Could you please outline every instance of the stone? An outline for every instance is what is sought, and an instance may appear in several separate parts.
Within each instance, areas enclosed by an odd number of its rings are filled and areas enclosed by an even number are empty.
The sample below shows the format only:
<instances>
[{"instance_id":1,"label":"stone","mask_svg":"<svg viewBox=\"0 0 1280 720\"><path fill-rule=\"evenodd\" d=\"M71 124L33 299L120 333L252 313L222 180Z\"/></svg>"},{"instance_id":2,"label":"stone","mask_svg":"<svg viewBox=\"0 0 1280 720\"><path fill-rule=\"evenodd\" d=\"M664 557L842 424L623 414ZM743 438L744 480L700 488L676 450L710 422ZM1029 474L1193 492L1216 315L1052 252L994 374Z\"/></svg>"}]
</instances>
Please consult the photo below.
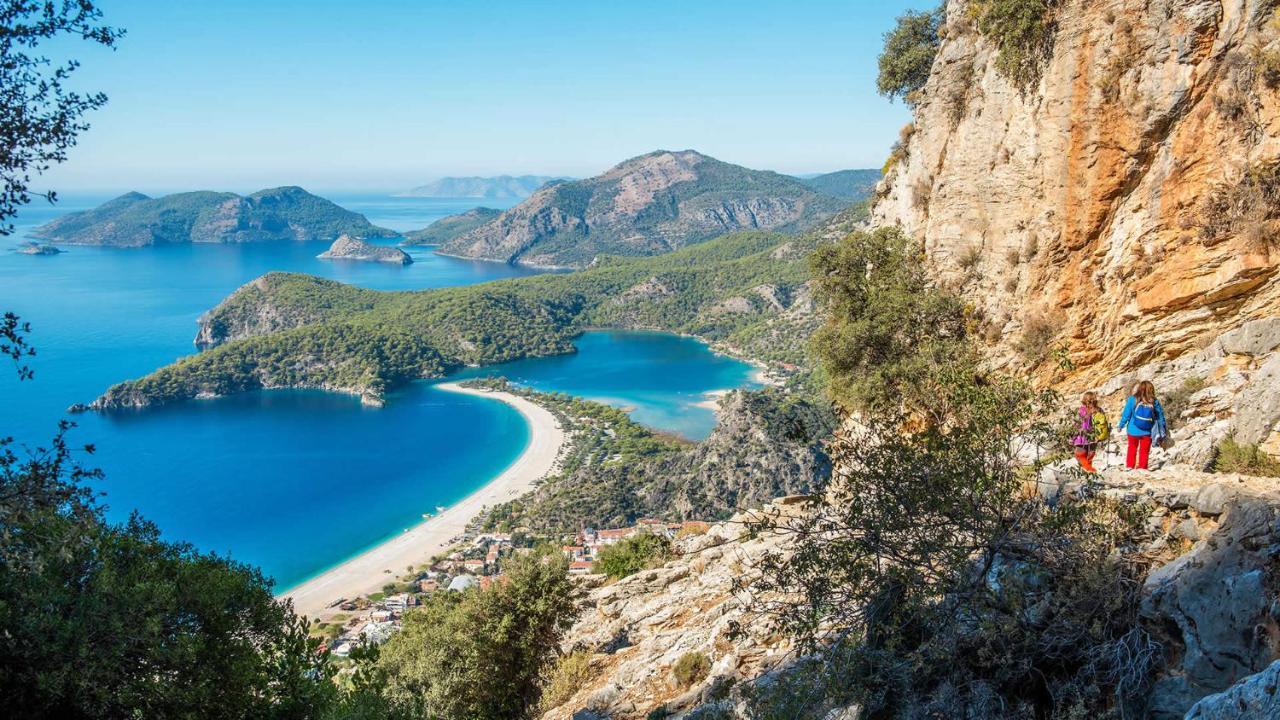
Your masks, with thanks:
<instances>
[{"instance_id":1,"label":"stone","mask_svg":"<svg viewBox=\"0 0 1280 720\"><path fill-rule=\"evenodd\" d=\"M1212 483L1202 487L1191 502L1191 508L1204 515L1218 515L1222 513L1231 495L1231 491L1221 483Z\"/></svg>"},{"instance_id":2,"label":"stone","mask_svg":"<svg viewBox=\"0 0 1280 720\"><path fill-rule=\"evenodd\" d=\"M1228 503L1218 531L1195 545L1189 552L1150 573L1144 585L1141 614L1176 664L1152 689L1150 715L1155 720L1179 718L1201 697L1222 691L1242 679L1265 668L1280 649L1279 631L1271 615L1271 604L1280 585L1280 572L1275 557L1280 545L1280 508L1261 500L1247 499Z\"/></svg>"},{"instance_id":3,"label":"stone","mask_svg":"<svg viewBox=\"0 0 1280 720\"><path fill-rule=\"evenodd\" d=\"M1280 659L1261 672L1248 677L1223 692L1205 697L1195 704L1185 716L1185 720L1256 720L1280 718Z\"/></svg>"},{"instance_id":4,"label":"stone","mask_svg":"<svg viewBox=\"0 0 1280 720\"><path fill-rule=\"evenodd\" d=\"M1248 322L1237 329L1223 334L1217 342L1225 353L1258 356L1267 354L1280 347L1280 317L1271 317Z\"/></svg>"}]
</instances>

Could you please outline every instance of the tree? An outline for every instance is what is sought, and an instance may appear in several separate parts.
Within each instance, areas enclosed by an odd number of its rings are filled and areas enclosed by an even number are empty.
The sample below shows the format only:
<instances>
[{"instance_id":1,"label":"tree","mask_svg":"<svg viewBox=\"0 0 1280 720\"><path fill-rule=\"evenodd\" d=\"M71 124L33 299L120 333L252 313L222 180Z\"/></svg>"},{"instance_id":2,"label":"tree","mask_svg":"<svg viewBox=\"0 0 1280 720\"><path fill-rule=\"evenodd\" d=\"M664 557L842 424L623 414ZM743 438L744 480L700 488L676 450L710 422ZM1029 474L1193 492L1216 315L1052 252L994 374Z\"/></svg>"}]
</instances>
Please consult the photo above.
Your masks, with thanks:
<instances>
[{"instance_id":1,"label":"tree","mask_svg":"<svg viewBox=\"0 0 1280 720\"><path fill-rule=\"evenodd\" d=\"M405 614L402 631L391 637L380 649L375 665L385 678L385 686L365 689L382 695L396 711L415 717L430 717L445 720L506 720L530 717L538 707L543 681L557 658L559 639L572 619L573 610L566 558L549 548L507 562L506 574L486 589L475 588L462 592L436 592L422 607Z\"/></svg>"},{"instance_id":2,"label":"tree","mask_svg":"<svg viewBox=\"0 0 1280 720\"><path fill-rule=\"evenodd\" d=\"M940 41L939 30L944 14L943 8L939 8L928 12L908 11L896 19L894 28L885 34L883 49L878 59L877 89L880 94L891 99L901 98L910 104L914 104L913 95L926 84Z\"/></svg>"},{"instance_id":3,"label":"tree","mask_svg":"<svg viewBox=\"0 0 1280 720\"><path fill-rule=\"evenodd\" d=\"M818 295L828 311L828 322L813 336L813 347L827 376L831 398L848 411L866 414L894 413L904 408L940 421L955 408L946 405L947 393L940 393L931 379L942 373L955 376L974 366L972 350L967 340L967 318L961 299L936 287L929 276L921 247L895 228L881 228L871 232L854 232L838 243L822 247L813 255L812 264Z\"/></svg>"},{"instance_id":4,"label":"tree","mask_svg":"<svg viewBox=\"0 0 1280 720\"><path fill-rule=\"evenodd\" d=\"M50 447L20 461L7 438L0 442L0 688L7 706L27 718L171 717L306 718L324 708L332 692L327 656L316 654L317 643L308 639L306 623L272 597L270 582L256 569L179 544L161 541L157 527L136 517L121 525L108 524L85 482L101 475L76 463L64 439L71 425L64 422Z\"/></svg>"},{"instance_id":5,"label":"tree","mask_svg":"<svg viewBox=\"0 0 1280 720\"><path fill-rule=\"evenodd\" d=\"M664 537L648 532L641 532L606 547L600 553L593 566L594 570L605 574L609 577L615 579L626 577L649 567L656 561L666 559L671 553L671 542Z\"/></svg>"}]
</instances>

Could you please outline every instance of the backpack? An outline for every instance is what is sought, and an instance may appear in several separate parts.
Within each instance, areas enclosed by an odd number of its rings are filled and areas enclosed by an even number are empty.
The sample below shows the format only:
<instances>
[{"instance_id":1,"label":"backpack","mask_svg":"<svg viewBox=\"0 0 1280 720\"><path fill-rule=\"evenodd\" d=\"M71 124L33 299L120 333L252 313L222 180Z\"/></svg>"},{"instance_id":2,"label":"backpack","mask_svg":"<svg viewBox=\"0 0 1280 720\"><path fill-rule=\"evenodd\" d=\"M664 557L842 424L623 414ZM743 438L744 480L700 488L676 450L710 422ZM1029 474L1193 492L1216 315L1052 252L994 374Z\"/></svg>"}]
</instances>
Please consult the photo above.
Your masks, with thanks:
<instances>
[{"instance_id":1,"label":"backpack","mask_svg":"<svg viewBox=\"0 0 1280 720\"><path fill-rule=\"evenodd\" d=\"M1110 424L1105 412L1099 409L1092 414L1090 418L1090 427L1088 435L1088 439L1092 442L1097 443L1104 443L1109 440L1111 431Z\"/></svg>"},{"instance_id":2,"label":"backpack","mask_svg":"<svg viewBox=\"0 0 1280 720\"><path fill-rule=\"evenodd\" d=\"M1154 404L1136 403L1133 414L1133 423L1136 428L1143 432L1150 432L1156 424L1156 410Z\"/></svg>"}]
</instances>

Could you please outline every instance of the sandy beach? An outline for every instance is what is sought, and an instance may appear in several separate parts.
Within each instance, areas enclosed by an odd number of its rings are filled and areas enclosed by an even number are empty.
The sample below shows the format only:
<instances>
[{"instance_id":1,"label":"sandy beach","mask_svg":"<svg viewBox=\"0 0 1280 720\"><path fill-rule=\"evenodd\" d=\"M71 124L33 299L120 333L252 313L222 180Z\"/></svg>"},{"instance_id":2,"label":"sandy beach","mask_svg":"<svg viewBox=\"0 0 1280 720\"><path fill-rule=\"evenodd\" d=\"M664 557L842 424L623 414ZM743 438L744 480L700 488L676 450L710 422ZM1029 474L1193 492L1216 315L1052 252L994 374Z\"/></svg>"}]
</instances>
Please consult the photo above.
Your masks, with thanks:
<instances>
[{"instance_id":1,"label":"sandy beach","mask_svg":"<svg viewBox=\"0 0 1280 720\"><path fill-rule=\"evenodd\" d=\"M279 598L292 600L297 613L313 618L322 618L337 611L332 605L341 598L353 599L359 596L380 591L385 584L399 578L410 565L421 565L450 546L450 541L465 531L466 525L486 507L510 500L531 490L534 484L552 470L565 437L557 419L545 409L525 399L509 393L466 388L453 383L443 383L435 386L443 390L491 398L511 405L523 415L530 425L530 441L523 453L501 474L457 504L377 546L281 594Z\"/></svg>"}]
</instances>

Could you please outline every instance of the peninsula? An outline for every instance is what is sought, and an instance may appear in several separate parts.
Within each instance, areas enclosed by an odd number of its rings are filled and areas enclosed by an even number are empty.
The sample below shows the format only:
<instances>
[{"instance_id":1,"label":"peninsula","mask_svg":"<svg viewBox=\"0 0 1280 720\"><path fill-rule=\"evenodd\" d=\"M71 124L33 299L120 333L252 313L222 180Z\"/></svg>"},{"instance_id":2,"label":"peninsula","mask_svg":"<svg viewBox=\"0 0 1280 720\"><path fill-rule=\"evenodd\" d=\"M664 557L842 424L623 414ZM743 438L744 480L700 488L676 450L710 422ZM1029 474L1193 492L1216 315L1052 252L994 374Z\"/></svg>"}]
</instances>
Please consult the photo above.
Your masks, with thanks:
<instances>
[{"instance_id":1,"label":"peninsula","mask_svg":"<svg viewBox=\"0 0 1280 720\"><path fill-rule=\"evenodd\" d=\"M375 245L349 235L343 234L335 240L329 249L316 256L320 259L364 261L408 265L414 262L411 256L398 248Z\"/></svg>"},{"instance_id":2,"label":"peninsula","mask_svg":"<svg viewBox=\"0 0 1280 720\"><path fill-rule=\"evenodd\" d=\"M448 548L452 543L485 508L508 502L533 490L535 483L553 471L566 435L552 412L512 393L466 387L453 383L443 383L437 386L442 390L498 400L515 408L530 425L530 439L526 448L513 464L491 481L458 503L377 546L283 593L280 598L292 601L297 613L316 619L334 613L337 601L377 592L392 577L410 565L421 565Z\"/></svg>"}]
</instances>

